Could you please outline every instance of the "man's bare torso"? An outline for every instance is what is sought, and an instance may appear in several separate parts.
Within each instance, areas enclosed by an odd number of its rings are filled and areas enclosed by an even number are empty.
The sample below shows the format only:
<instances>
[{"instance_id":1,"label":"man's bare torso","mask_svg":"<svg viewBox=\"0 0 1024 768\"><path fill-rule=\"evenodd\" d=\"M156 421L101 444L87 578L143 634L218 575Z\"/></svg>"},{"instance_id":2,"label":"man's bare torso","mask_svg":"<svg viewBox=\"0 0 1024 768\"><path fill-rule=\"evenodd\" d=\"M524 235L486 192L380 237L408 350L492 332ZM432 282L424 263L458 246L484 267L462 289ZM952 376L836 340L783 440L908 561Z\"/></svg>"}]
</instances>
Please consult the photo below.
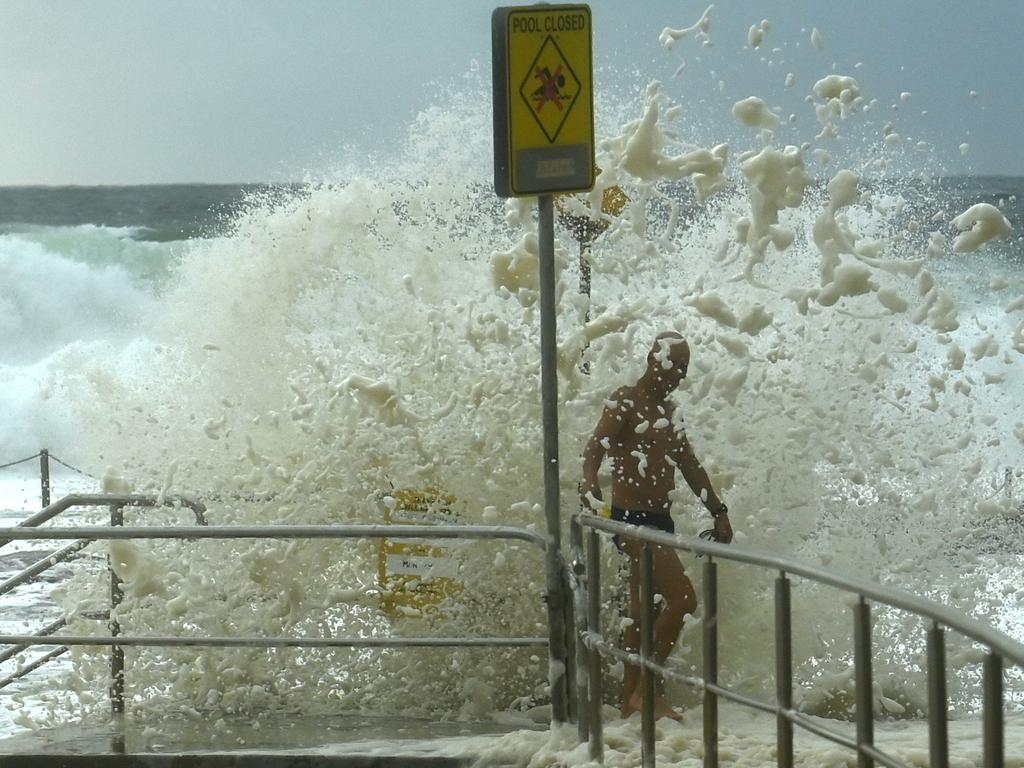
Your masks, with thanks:
<instances>
[{"instance_id":1,"label":"man's bare torso","mask_svg":"<svg viewBox=\"0 0 1024 768\"><path fill-rule=\"evenodd\" d=\"M609 404L621 420L621 428L617 434L607 438L606 449L612 464L612 502L617 507L636 510L667 511L671 505L670 494L675 488L675 472L687 440L681 424L673 423L674 406L668 398L656 403L644 397L644 393L635 387L623 387L613 393Z\"/></svg>"}]
</instances>

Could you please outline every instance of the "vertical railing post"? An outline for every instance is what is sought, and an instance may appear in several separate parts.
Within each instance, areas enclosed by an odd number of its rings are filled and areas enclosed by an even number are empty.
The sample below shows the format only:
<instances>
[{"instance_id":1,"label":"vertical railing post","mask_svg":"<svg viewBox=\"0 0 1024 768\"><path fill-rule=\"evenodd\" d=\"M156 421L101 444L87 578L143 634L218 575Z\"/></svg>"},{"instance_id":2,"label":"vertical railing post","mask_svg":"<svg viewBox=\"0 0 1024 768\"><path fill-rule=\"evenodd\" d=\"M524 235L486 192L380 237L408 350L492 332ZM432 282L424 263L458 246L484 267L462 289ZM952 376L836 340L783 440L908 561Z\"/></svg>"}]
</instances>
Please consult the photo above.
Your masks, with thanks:
<instances>
[{"instance_id":1,"label":"vertical railing post","mask_svg":"<svg viewBox=\"0 0 1024 768\"><path fill-rule=\"evenodd\" d=\"M944 629L934 622L927 635L928 713L929 735L929 768L948 768L949 763L948 746L948 704L946 682L945 637Z\"/></svg>"},{"instance_id":2,"label":"vertical railing post","mask_svg":"<svg viewBox=\"0 0 1024 768\"><path fill-rule=\"evenodd\" d=\"M793 723L789 716L793 706L792 683L792 644L790 580L784 572L780 572L775 582L776 688L777 706L780 710L777 716L777 765L781 768L793 768Z\"/></svg>"},{"instance_id":3,"label":"vertical railing post","mask_svg":"<svg viewBox=\"0 0 1024 768\"><path fill-rule=\"evenodd\" d=\"M111 666L110 697L112 713L116 715L123 713L125 709L124 700L124 652L122 646L111 646ZM120 635L120 627L116 614L123 597L122 582L115 570L113 559L113 555L108 553L108 564L110 579L110 594L111 598L109 624L112 638ZM123 525L123 506L110 506L110 523L111 527Z\"/></svg>"},{"instance_id":4,"label":"vertical railing post","mask_svg":"<svg viewBox=\"0 0 1024 768\"><path fill-rule=\"evenodd\" d=\"M48 449L42 449L39 454L40 464L41 498L43 508L49 507L51 501L51 484L49 462L49 454Z\"/></svg>"},{"instance_id":5,"label":"vertical railing post","mask_svg":"<svg viewBox=\"0 0 1024 768\"><path fill-rule=\"evenodd\" d=\"M602 713L603 701L601 659L601 654L593 648L588 651L589 667L589 696L590 714L589 753L590 759L603 764L603 730ZM587 545L588 630L589 636L598 636L600 632L601 584L600 541L597 530L590 530Z\"/></svg>"},{"instance_id":6,"label":"vertical railing post","mask_svg":"<svg viewBox=\"0 0 1024 768\"><path fill-rule=\"evenodd\" d=\"M648 665L655 660L654 645L654 623L653 560L652 544L643 543L640 566L640 600L641 604L640 627L640 682L642 694L642 726L641 759L643 768L655 768L655 722L654 711L655 689L655 675Z\"/></svg>"},{"instance_id":7,"label":"vertical railing post","mask_svg":"<svg viewBox=\"0 0 1024 768\"><path fill-rule=\"evenodd\" d=\"M874 723L873 706L873 679L870 606L862 595L853 608L855 617L854 628L856 727L858 750L858 768L873 768L875 760L861 750L862 746L873 746L873 727Z\"/></svg>"},{"instance_id":8,"label":"vertical railing post","mask_svg":"<svg viewBox=\"0 0 1024 768\"><path fill-rule=\"evenodd\" d=\"M570 537L571 577L574 581L572 592L575 622L574 634L569 647L575 649L575 716L577 724L577 733L579 744L588 741L590 713L588 702L588 649L583 639L588 627L587 614L587 599L588 591L583 549L583 530L578 516L573 516L570 521Z\"/></svg>"},{"instance_id":9,"label":"vertical railing post","mask_svg":"<svg viewBox=\"0 0 1024 768\"><path fill-rule=\"evenodd\" d=\"M718 695L706 686L718 684L718 644L717 565L709 555L703 569L704 589L703 652L703 678L705 685L703 696L703 714L704 768L718 768Z\"/></svg>"},{"instance_id":10,"label":"vertical railing post","mask_svg":"<svg viewBox=\"0 0 1024 768\"><path fill-rule=\"evenodd\" d=\"M983 677L983 768L1003 768L1004 763L1003 679L1002 658L991 649L984 659Z\"/></svg>"},{"instance_id":11,"label":"vertical railing post","mask_svg":"<svg viewBox=\"0 0 1024 768\"><path fill-rule=\"evenodd\" d=\"M578 695L579 685L577 680L578 662L576 656L577 645L575 640L577 636L576 613L573 599L574 591L572 587L572 581L575 577L569 564L563 562L563 587L562 592L565 597L564 608L564 624L565 636L567 685L566 690L566 705L569 722L579 722L578 711Z\"/></svg>"}]
</instances>

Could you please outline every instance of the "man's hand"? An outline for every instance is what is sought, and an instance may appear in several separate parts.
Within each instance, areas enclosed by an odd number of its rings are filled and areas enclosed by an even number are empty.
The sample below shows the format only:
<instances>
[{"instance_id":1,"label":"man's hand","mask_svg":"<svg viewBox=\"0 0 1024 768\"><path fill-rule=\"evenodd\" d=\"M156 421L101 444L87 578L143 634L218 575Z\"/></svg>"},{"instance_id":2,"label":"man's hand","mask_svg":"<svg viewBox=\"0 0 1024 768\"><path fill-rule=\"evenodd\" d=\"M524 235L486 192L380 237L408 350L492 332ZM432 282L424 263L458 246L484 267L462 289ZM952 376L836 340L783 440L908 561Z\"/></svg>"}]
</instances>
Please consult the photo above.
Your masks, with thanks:
<instances>
[{"instance_id":1,"label":"man's hand","mask_svg":"<svg viewBox=\"0 0 1024 768\"><path fill-rule=\"evenodd\" d=\"M714 529L717 535L717 540L721 543L730 543L733 538L733 531L729 520L728 513L724 512L715 519L714 524Z\"/></svg>"},{"instance_id":2,"label":"man's hand","mask_svg":"<svg viewBox=\"0 0 1024 768\"><path fill-rule=\"evenodd\" d=\"M599 514L603 506L602 494L599 486L592 486L580 485L580 493L581 505L583 509L588 510L596 514Z\"/></svg>"}]
</instances>

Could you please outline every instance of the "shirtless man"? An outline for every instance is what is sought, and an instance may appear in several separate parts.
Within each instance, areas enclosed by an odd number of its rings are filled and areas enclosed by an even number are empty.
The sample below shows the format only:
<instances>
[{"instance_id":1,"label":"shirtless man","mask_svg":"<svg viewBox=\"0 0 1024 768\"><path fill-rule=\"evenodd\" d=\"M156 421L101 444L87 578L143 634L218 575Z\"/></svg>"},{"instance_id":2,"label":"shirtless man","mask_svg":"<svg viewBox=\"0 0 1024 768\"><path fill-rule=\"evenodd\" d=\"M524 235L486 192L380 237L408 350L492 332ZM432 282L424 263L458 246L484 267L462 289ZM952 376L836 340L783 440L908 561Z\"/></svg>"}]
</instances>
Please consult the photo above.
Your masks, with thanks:
<instances>
[{"instance_id":1,"label":"shirtless man","mask_svg":"<svg viewBox=\"0 0 1024 768\"><path fill-rule=\"evenodd\" d=\"M684 432L681 420L675 420L671 394L685 377L690 357L689 345L678 332L659 333L647 358L647 368L634 386L622 386L612 394L585 449L581 493L585 508L599 510L603 498L597 473L606 454L612 462L612 519L674 533L674 524L670 514L671 496L676 486L676 468L713 517L717 541L729 543L733 536L727 508L713 489ZM661 596L654 629L656 663L664 665L677 641L686 614L692 614L697 606L696 594L674 549L655 545L653 552L654 591ZM641 542L632 538L615 542L630 559L630 623L625 632L625 645L628 652L639 652L640 601L639 597ZM628 717L642 707L638 666L625 665L621 716ZM682 718L660 691L655 694L655 717Z\"/></svg>"}]
</instances>

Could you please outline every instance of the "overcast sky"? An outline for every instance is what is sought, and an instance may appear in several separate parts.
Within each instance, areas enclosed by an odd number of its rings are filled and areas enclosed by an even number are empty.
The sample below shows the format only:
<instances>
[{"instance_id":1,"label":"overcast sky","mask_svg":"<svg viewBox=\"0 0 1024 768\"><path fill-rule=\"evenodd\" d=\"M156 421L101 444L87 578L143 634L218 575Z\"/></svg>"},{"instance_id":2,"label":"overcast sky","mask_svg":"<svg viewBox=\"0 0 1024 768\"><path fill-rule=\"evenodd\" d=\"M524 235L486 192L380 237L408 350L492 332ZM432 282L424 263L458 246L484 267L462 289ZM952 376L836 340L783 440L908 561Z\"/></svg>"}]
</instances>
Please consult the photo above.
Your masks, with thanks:
<instances>
[{"instance_id":1,"label":"overcast sky","mask_svg":"<svg viewBox=\"0 0 1024 768\"><path fill-rule=\"evenodd\" d=\"M378 148L394 139L417 111L442 97L437 83L460 82L474 60L489 72L491 4L477 0L205 0L1 0L0 15L0 184L95 184L298 180L353 147ZM1020 63L1024 0L859 0L855 3L820 0L722 0L713 8L710 49L687 39L668 52L657 42L661 28L691 26L707 6L706 0L593 0L596 88L656 79L670 83L669 91L701 116L704 133L737 134L728 110L734 101L754 94L800 118L804 138L813 135L814 113L802 100L817 78L834 72L857 77L867 99L875 99L901 133L931 144L940 163L951 172L1024 174L1024 93ZM746 47L748 28L763 18L772 24L760 50ZM823 33L826 49L816 52L808 39L813 26ZM791 70L797 78L792 90L782 84Z\"/></svg>"}]
</instances>

